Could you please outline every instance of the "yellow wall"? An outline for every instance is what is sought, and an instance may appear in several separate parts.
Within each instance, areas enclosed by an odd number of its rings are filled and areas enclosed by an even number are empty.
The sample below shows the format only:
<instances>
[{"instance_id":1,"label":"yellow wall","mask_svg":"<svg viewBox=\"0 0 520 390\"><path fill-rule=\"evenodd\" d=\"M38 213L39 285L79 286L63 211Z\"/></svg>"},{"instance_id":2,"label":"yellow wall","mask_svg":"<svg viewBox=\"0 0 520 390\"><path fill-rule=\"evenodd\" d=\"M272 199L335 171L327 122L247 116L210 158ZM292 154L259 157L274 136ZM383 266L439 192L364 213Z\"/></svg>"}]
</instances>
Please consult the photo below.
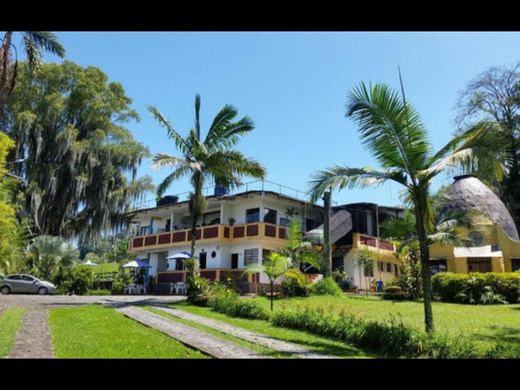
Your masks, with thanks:
<instances>
[{"instance_id":1,"label":"yellow wall","mask_svg":"<svg viewBox=\"0 0 520 390\"><path fill-rule=\"evenodd\" d=\"M492 272L511 272L512 268L511 261L511 257L520 257L520 242L511 239L504 231L500 225L492 222L485 216L478 216L472 215L472 222L473 226L472 231L479 231L483 236L483 241L481 246L488 245L498 245L504 257L498 258L492 258L491 264ZM467 258L455 258L453 254L453 246L447 245L435 244L430 247L430 258L447 258L447 264L448 272L461 273L467 273ZM467 239L470 230L463 228L459 228L459 234Z\"/></svg>"}]
</instances>

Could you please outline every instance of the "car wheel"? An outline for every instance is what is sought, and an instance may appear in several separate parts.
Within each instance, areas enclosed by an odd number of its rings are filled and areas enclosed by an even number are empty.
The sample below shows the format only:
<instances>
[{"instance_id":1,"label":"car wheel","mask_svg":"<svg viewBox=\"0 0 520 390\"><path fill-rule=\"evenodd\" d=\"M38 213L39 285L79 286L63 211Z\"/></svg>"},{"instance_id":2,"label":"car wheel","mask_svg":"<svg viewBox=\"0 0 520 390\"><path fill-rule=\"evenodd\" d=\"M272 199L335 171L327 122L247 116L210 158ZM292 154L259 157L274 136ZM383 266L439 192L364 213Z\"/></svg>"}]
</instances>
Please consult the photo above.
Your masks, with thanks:
<instances>
[{"instance_id":1,"label":"car wheel","mask_svg":"<svg viewBox=\"0 0 520 390\"><path fill-rule=\"evenodd\" d=\"M7 295L11 293L9 292L11 292L9 287L5 286L3 287L2 287L0 291L2 295Z\"/></svg>"},{"instance_id":2,"label":"car wheel","mask_svg":"<svg viewBox=\"0 0 520 390\"><path fill-rule=\"evenodd\" d=\"M48 293L48 289L45 287L40 287L38 290L38 294L41 295L47 295Z\"/></svg>"}]
</instances>

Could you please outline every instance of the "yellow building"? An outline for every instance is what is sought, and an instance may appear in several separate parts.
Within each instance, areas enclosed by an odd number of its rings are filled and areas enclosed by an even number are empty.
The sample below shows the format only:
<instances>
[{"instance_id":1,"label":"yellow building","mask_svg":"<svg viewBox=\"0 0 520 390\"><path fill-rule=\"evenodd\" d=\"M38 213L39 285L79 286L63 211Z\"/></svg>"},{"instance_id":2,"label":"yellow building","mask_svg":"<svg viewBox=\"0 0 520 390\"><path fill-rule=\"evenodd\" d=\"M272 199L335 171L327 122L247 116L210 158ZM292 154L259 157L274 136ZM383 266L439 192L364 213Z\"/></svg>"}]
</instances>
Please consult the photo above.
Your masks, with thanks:
<instances>
[{"instance_id":1,"label":"yellow building","mask_svg":"<svg viewBox=\"0 0 520 390\"><path fill-rule=\"evenodd\" d=\"M465 247L456 247L448 245L434 244L430 250L430 254L433 272L447 272L461 273L484 272L511 272L520 269L520 239L513 219L504 204L490 189L474 176L467 175L455 177L454 182L447 191L448 202L443 211L448 212L458 211L466 213L471 221L471 229L459 228L460 234L468 241Z\"/></svg>"}]
</instances>

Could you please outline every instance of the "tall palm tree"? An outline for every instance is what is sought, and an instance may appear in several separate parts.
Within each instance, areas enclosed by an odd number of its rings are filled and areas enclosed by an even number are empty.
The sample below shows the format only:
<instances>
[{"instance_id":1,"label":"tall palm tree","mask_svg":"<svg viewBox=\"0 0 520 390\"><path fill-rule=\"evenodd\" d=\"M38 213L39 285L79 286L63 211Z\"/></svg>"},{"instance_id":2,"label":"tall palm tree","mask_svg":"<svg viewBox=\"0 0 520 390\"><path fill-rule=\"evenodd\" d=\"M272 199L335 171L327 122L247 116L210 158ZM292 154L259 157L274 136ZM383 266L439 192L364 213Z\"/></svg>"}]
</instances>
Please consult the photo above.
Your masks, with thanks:
<instances>
[{"instance_id":1,"label":"tall palm tree","mask_svg":"<svg viewBox=\"0 0 520 390\"><path fill-rule=\"evenodd\" d=\"M494 167L497 175L503 175L510 157L503 152L500 144L507 141L501 132L496 132L492 123L480 122L472 128L457 136L436 153L432 153L426 129L415 109L385 84L377 84L371 88L362 83L349 93L346 114L358 123L358 131L363 143L372 153L381 166L379 170L368 168L355 168L339 166L317 172L311 180L311 197L313 201L330 189L338 189L378 185L390 180L405 187L404 198L413 208L415 216L415 226L420 252L423 279L425 328L427 332L434 332L431 280L429 261L428 235L433 232L434 221L429 196L432 179L443 171L459 169L466 172L476 171L482 164Z\"/></svg>"},{"instance_id":2,"label":"tall palm tree","mask_svg":"<svg viewBox=\"0 0 520 390\"><path fill-rule=\"evenodd\" d=\"M46 51L63 58L65 54L65 50L63 46L52 32L40 31L26 31L20 32L24 51L27 57L28 69L31 72L35 72L38 68L41 62L42 52ZM15 87L18 69L18 58L16 46L12 43L13 39L13 31L7 31L4 35L0 47L0 109L3 109L5 103Z\"/></svg>"},{"instance_id":3,"label":"tall palm tree","mask_svg":"<svg viewBox=\"0 0 520 390\"><path fill-rule=\"evenodd\" d=\"M235 119L238 113L232 105L225 105L215 117L204 139L201 138L200 117L199 113L201 101L200 96L196 94L195 103L195 127L190 129L186 137L182 137L155 106L147 106L149 110L162 127L166 128L169 136L174 142L176 148L181 153L180 157L163 154L156 154L153 159L153 164L157 167L173 167L173 172L168 175L157 188L157 196L160 197L173 182L188 175L194 190L190 196L191 234L192 276L198 271L198 261L195 257L196 231L197 220L204 211L207 205L207 201L203 194L205 184L212 181L216 186L223 186L227 188L232 188L241 184L241 177L246 176L262 179L266 176L266 169L255 160L247 157L233 149L242 136L254 130L254 124L250 118L246 116L237 121Z\"/></svg>"}]
</instances>

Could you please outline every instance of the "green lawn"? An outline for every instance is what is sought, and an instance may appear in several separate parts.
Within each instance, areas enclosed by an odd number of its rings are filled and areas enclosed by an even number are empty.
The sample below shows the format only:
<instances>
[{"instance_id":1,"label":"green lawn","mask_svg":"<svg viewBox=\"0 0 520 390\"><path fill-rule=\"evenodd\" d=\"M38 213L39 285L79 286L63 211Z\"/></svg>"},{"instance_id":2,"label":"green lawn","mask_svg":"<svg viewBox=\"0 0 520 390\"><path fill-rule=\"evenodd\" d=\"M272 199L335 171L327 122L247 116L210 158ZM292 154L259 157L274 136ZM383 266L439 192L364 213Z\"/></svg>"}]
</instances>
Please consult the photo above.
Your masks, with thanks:
<instances>
[{"instance_id":1,"label":"green lawn","mask_svg":"<svg viewBox=\"0 0 520 390\"><path fill-rule=\"evenodd\" d=\"M206 358L207 356L198 351L189 348L156 330L147 327L127 318L120 313L111 308L93 305L76 308L63 308L51 310L49 320L56 357L62 358Z\"/></svg>"},{"instance_id":2,"label":"green lawn","mask_svg":"<svg viewBox=\"0 0 520 390\"><path fill-rule=\"evenodd\" d=\"M340 357L353 358L358 358L377 357L372 354L350 345L337 341L313 335L309 333L301 331L277 327L267 321L259 320L253 320L229 317L227 315L212 311L210 308L191 305L186 302L178 302L180 303L170 304L171 307L183 310L218 320L272 337L278 339L296 343L320 353L328 354Z\"/></svg>"},{"instance_id":3,"label":"green lawn","mask_svg":"<svg viewBox=\"0 0 520 390\"><path fill-rule=\"evenodd\" d=\"M21 308L9 308L3 312L0 316L0 358L3 358L9 355L13 344L24 313L25 313L25 309Z\"/></svg>"},{"instance_id":4,"label":"green lawn","mask_svg":"<svg viewBox=\"0 0 520 390\"><path fill-rule=\"evenodd\" d=\"M520 304L508 305L468 305L444 303L433 303L434 320L437 332L444 332L457 337L462 336L468 337L483 346L489 346L498 342L505 342L508 346L520 348ZM349 296L334 297L328 296L313 296L305 298L294 298L275 300L275 310L288 309L294 309L302 305L331 307L335 310L343 310L366 318L377 319L389 319L392 315L419 329L424 329L423 321L424 315L422 302L396 301L383 300L377 297ZM268 310L270 301L265 297L254 298Z\"/></svg>"}]
</instances>

